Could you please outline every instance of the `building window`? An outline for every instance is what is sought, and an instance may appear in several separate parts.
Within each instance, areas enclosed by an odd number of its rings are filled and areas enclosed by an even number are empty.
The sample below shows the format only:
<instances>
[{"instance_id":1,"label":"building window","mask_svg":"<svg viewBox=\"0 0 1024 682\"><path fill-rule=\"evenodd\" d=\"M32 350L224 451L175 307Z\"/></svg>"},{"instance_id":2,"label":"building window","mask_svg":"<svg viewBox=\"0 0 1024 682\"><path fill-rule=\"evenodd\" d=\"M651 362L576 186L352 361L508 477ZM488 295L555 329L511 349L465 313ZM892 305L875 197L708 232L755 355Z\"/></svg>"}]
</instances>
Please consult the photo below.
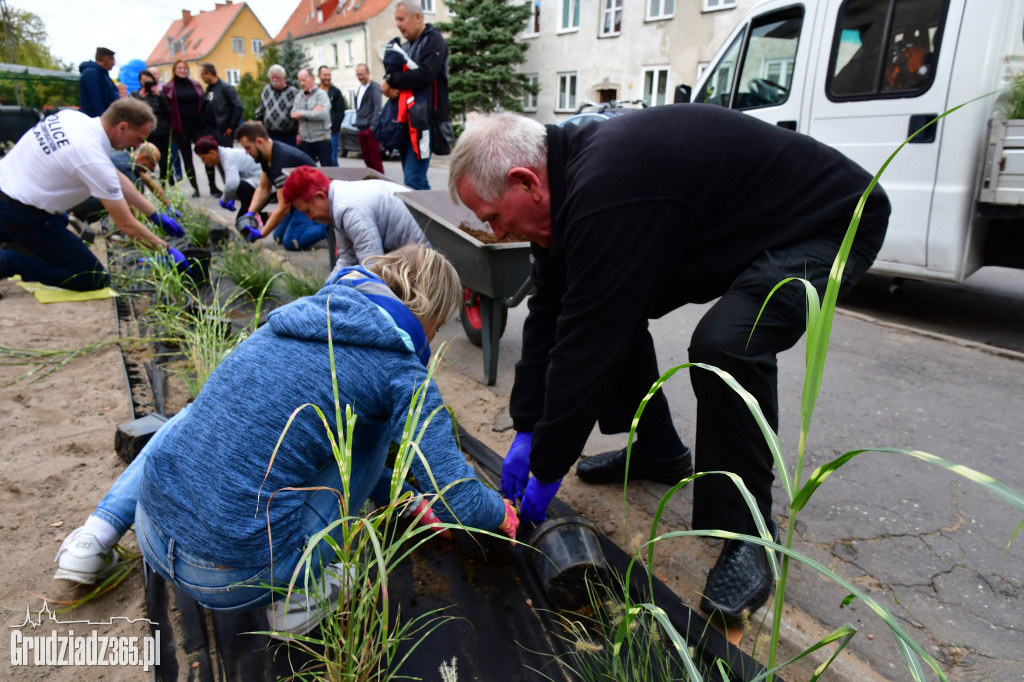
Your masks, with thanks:
<instances>
[{"instance_id":1,"label":"building window","mask_svg":"<svg viewBox=\"0 0 1024 682\"><path fill-rule=\"evenodd\" d=\"M262 55L263 51L264 45L263 41L259 39L252 39L251 42L252 53L257 56Z\"/></svg>"},{"instance_id":2,"label":"building window","mask_svg":"<svg viewBox=\"0 0 1024 682\"><path fill-rule=\"evenodd\" d=\"M234 86L238 86L240 79L240 71L237 69L225 69L225 79L228 84Z\"/></svg>"},{"instance_id":3,"label":"building window","mask_svg":"<svg viewBox=\"0 0 1024 682\"><path fill-rule=\"evenodd\" d=\"M539 35L540 31L540 0L528 0L531 7L531 14L527 19L523 34L524 37L530 37Z\"/></svg>"},{"instance_id":4,"label":"building window","mask_svg":"<svg viewBox=\"0 0 1024 682\"><path fill-rule=\"evenodd\" d=\"M352 103L353 108L357 99L357 91L350 89L347 91L348 95L347 101Z\"/></svg>"},{"instance_id":5,"label":"building window","mask_svg":"<svg viewBox=\"0 0 1024 682\"><path fill-rule=\"evenodd\" d=\"M674 0L648 0L648 5L647 20L659 20L672 18L674 14Z\"/></svg>"},{"instance_id":6,"label":"building window","mask_svg":"<svg viewBox=\"0 0 1024 682\"><path fill-rule=\"evenodd\" d=\"M704 0L703 11L713 11L723 9L735 8L736 4L736 0Z\"/></svg>"},{"instance_id":7,"label":"building window","mask_svg":"<svg viewBox=\"0 0 1024 682\"><path fill-rule=\"evenodd\" d=\"M324 46L318 45L316 48L316 56L315 65L317 68L321 65L325 64L325 57Z\"/></svg>"},{"instance_id":8,"label":"building window","mask_svg":"<svg viewBox=\"0 0 1024 682\"><path fill-rule=\"evenodd\" d=\"M307 62L312 60L312 50L309 46L304 49L304 55L306 59Z\"/></svg>"},{"instance_id":9,"label":"building window","mask_svg":"<svg viewBox=\"0 0 1024 682\"><path fill-rule=\"evenodd\" d=\"M337 67L340 66L338 46L337 43L332 43L331 47L333 56L333 66Z\"/></svg>"},{"instance_id":10,"label":"building window","mask_svg":"<svg viewBox=\"0 0 1024 682\"><path fill-rule=\"evenodd\" d=\"M244 39L240 37L232 37L232 51L238 54L244 54Z\"/></svg>"},{"instance_id":11,"label":"building window","mask_svg":"<svg viewBox=\"0 0 1024 682\"><path fill-rule=\"evenodd\" d=\"M558 98L556 111L574 111L577 105L577 73L563 73L558 75Z\"/></svg>"},{"instance_id":12,"label":"building window","mask_svg":"<svg viewBox=\"0 0 1024 682\"><path fill-rule=\"evenodd\" d=\"M617 89L598 89L597 91L599 103L610 103L617 100Z\"/></svg>"},{"instance_id":13,"label":"building window","mask_svg":"<svg viewBox=\"0 0 1024 682\"><path fill-rule=\"evenodd\" d=\"M538 94L527 92L523 96L523 107L524 111L536 111L538 107ZM528 83L532 86L537 86L539 83L539 74L527 74L526 76Z\"/></svg>"},{"instance_id":14,"label":"building window","mask_svg":"<svg viewBox=\"0 0 1024 682\"><path fill-rule=\"evenodd\" d=\"M560 15L559 28L559 32L575 31L579 29L580 0L562 0L562 9Z\"/></svg>"},{"instance_id":15,"label":"building window","mask_svg":"<svg viewBox=\"0 0 1024 682\"><path fill-rule=\"evenodd\" d=\"M602 0L602 8L601 25L599 35L603 37L618 36L621 32L621 27L623 8L623 0Z\"/></svg>"},{"instance_id":16,"label":"building window","mask_svg":"<svg viewBox=\"0 0 1024 682\"><path fill-rule=\"evenodd\" d=\"M644 103L648 106L664 105L666 103L668 75L668 69L663 67L644 70L644 93L643 97Z\"/></svg>"},{"instance_id":17,"label":"building window","mask_svg":"<svg viewBox=\"0 0 1024 682\"><path fill-rule=\"evenodd\" d=\"M433 0L421 0L421 7L424 13L435 13L435 8Z\"/></svg>"},{"instance_id":18,"label":"building window","mask_svg":"<svg viewBox=\"0 0 1024 682\"><path fill-rule=\"evenodd\" d=\"M345 62L346 66L350 66L354 64L353 41L351 40L345 40Z\"/></svg>"}]
</instances>

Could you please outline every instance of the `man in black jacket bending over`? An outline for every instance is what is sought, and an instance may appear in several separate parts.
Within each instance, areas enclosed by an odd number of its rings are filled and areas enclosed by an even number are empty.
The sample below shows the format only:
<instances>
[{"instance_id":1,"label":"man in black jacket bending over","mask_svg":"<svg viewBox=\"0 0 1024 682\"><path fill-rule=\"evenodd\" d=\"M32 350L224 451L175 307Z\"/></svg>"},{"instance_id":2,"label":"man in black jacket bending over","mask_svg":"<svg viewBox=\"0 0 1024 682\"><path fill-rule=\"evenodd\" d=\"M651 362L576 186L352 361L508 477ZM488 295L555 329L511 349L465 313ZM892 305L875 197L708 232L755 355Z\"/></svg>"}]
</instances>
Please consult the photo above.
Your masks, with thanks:
<instances>
[{"instance_id":1,"label":"man in black jacket bending over","mask_svg":"<svg viewBox=\"0 0 1024 682\"><path fill-rule=\"evenodd\" d=\"M503 465L502 488L506 498L522 498L522 518L539 524L560 483L579 456L596 421L605 433L627 432L638 406L660 374L647 322L687 303L717 301L693 330L688 359L727 370L755 398L773 429L778 429L777 354L793 346L806 328L803 285L791 281L774 294L754 328L761 307L772 288L787 277L806 277L821 294L856 205L872 176L839 152L812 139L712 105L684 104L650 108L587 126L560 128L512 114L497 114L474 123L459 140L451 163L449 190L502 238L508 233L532 241L534 285L509 407L517 434ZM742 399L716 373L694 367L689 374L697 400L696 471L732 471L743 479L772 533L773 458L762 434ZM773 584L765 553L756 544L727 540L703 591L702 609L733 621L765 604ZM660 390L644 409L630 457L629 476L673 485L693 472L693 457L675 431L667 401ZM692 527L757 534L752 515L729 476L711 475L695 480ZM878 186L869 197L843 276L844 292L869 268L883 241L891 207ZM622 484L626 474L624 449L580 461L576 474L586 482Z\"/></svg>"}]
</instances>

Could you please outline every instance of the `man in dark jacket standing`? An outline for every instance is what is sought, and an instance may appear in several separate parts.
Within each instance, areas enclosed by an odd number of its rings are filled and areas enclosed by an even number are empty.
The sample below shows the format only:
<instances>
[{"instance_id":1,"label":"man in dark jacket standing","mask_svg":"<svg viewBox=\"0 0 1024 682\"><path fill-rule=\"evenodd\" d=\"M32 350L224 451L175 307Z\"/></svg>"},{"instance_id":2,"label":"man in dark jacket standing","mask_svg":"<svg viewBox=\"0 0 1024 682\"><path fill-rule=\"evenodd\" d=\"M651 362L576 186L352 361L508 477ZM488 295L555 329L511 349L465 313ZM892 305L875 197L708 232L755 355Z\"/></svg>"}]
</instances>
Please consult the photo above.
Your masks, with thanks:
<instances>
[{"instance_id":1,"label":"man in dark jacket standing","mask_svg":"<svg viewBox=\"0 0 1024 682\"><path fill-rule=\"evenodd\" d=\"M356 66L356 75L361 85L355 98L356 114L355 126L359 131L358 137L363 159L366 166L383 174L384 170L381 155L381 145L374 135L373 130L381 113L382 103L382 97L380 85L370 79L370 73L367 65L363 63Z\"/></svg>"},{"instance_id":2,"label":"man in dark jacket standing","mask_svg":"<svg viewBox=\"0 0 1024 682\"><path fill-rule=\"evenodd\" d=\"M821 294L860 197L872 176L836 150L813 139L727 109L701 103L652 107L594 125L560 128L508 113L476 120L459 140L451 164L448 188L501 238L510 233L532 241L534 294L530 300L509 408L517 434L503 465L502 486L508 498L523 498L522 519L537 523L582 450L596 422L605 434L629 431L638 406L661 374L647 322L688 303L714 302L697 325L690 341L689 360L726 371L757 401L772 431L778 431L777 354L795 345L805 330L804 286L790 280L761 308L773 287L789 277L807 279ZM689 374L696 398L696 471L733 473L742 478L770 532L775 532L772 514L773 455L745 401L714 372L694 367ZM729 539L708 576L700 608L733 622L765 605L773 584L765 550L752 543ZM628 476L673 485L694 472L692 454L677 435L664 393L658 390L643 409L630 456ZM693 528L757 534L755 518L730 476L708 475L693 481ZM891 206L878 185L869 196L842 277L842 293L871 266L885 235ZM582 460L575 469L585 482L624 484L626 451L618 450Z\"/></svg>"},{"instance_id":3,"label":"man in dark jacket standing","mask_svg":"<svg viewBox=\"0 0 1024 682\"><path fill-rule=\"evenodd\" d=\"M79 87L80 93L80 110L92 118L101 115L111 103L120 97L119 91L108 73L115 65L115 53L107 48L103 47L97 47L95 55L95 60L82 62L79 67L80 75Z\"/></svg>"},{"instance_id":4,"label":"man in dark jacket standing","mask_svg":"<svg viewBox=\"0 0 1024 682\"><path fill-rule=\"evenodd\" d=\"M326 92L330 101L331 141L332 157L336 165L339 150L340 130L346 107L343 94L337 87L332 85L330 68L325 65L318 68L318 76L320 83L320 88Z\"/></svg>"},{"instance_id":5,"label":"man in dark jacket standing","mask_svg":"<svg viewBox=\"0 0 1024 682\"><path fill-rule=\"evenodd\" d=\"M204 134L213 134L221 146L231 147L234 143L233 133L243 117L243 106L234 87L220 79L213 64L206 63L201 66L200 77L206 85L201 114L204 126ZM220 192L216 187L214 167L205 166L212 196L220 196ZM220 171L223 179L223 170Z\"/></svg>"},{"instance_id":6,"label":"man in dark jacket standing","mask_svg":"<svg viewBox=\"0 0 1024 682\"><path fill-rule=\"evenodd\" d=\"M412 0L399 0L395 12L396 25L405 41L401 47L407 57L406 70L399 73L388 72L381 89L384 95L399 99L399 121L408 121L408 135L402 135L398 145L404 173L404 184L413 189L430 189L427 175L430 159L430 120L447 121L449 116L449 49L441 33L431 24L425 24L420 4ZM410 93L408 97L402 97L400 93Z\"/></svg>"}]
</instances>

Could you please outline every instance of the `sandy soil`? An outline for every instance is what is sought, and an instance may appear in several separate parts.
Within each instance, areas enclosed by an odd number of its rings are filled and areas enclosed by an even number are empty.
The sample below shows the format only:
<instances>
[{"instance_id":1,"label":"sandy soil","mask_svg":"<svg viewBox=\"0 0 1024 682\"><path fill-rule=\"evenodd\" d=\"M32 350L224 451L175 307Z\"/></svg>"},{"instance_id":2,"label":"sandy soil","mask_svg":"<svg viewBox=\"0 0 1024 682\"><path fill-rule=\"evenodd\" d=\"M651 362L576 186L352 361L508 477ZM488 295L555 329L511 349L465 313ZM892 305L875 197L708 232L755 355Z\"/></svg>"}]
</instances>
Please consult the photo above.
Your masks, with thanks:
<instances>
[{"instance_id":1,"label":"sandy soil","mask_svg":"<svg viewBox=\"0 0 1024 682\"><path fill-rule=\"evenodd\" d=\"M125 466L112 448L117 425L132 420L125 375L118 347L111 346L75 360L38 382L27 379L6 387L30 369L25 366L0 366L0 492L0 520L5 550L0 557L0 602L9 630L24 625L27 610L37 622L40 609L83 596L86 590L53 579L53 558L64 535L81 524ZM10 281L1 280L0 291L0 347L42 349L72 349L117 336L116 317L112 300L43 305ZM629 513L624 517L622 489L588 486L569 475L558 496L625 547L635 547L650 531L650 518L667 487L639 482L629 486ZM121 587L74 611L53 616L62 623L46 622L41 628L22 627L26 634L36 634L97 631L101 635L146 635L146 621L131 623L119 619L145 619L141 572L137 571ZM495 424L507 423L507 399L443 362L437 379L444 396L463 426L497 452L504 454L514 435L512 429L495 430ZM658 548L653 571L694 608L707 571L717 555L719 545L694 538L671 540ZM11 667L10 636L0 643L1 679L94 680L133 680L150 679L137 667ZM788 613L787 641L805 646L825 633L811 620L799 613ZM689 527L691 496L685 489L670 503L663 522L665 530ZM872 673L852 658L845 659L849 674L832 679L872 679ZM763 651L766 638L751 634L744 638L744 649ZM445 326L438 338L460 333L457 320ZM786 678L807 679L810 671L793 671ZM109 622L114 617L114 624L91 626L67 621ZM129 533L122 543L135 550L134 535Z\"/></svg>"}]
</instances>

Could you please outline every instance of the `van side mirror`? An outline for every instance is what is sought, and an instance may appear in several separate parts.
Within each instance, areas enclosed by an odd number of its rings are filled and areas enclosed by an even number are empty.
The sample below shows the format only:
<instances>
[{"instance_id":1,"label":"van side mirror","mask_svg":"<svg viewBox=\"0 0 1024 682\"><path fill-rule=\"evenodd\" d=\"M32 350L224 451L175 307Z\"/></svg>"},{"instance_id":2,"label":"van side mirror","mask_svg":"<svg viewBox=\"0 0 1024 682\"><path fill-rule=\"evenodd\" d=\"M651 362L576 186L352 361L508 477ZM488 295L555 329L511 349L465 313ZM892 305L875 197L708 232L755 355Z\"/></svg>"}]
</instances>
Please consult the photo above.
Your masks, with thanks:
<instances>
[{"instance_id":1,"label":"van side mirror","mask_svg":"<svg viewBox=\"0 0 1024 682\"><path fill-rule=\"evenodd\" d=\"M687 103L691 101L691 96L692 90L691 86L681 84L676 86L674 93L673 103Z\"/></svg>"}]
</instances>

